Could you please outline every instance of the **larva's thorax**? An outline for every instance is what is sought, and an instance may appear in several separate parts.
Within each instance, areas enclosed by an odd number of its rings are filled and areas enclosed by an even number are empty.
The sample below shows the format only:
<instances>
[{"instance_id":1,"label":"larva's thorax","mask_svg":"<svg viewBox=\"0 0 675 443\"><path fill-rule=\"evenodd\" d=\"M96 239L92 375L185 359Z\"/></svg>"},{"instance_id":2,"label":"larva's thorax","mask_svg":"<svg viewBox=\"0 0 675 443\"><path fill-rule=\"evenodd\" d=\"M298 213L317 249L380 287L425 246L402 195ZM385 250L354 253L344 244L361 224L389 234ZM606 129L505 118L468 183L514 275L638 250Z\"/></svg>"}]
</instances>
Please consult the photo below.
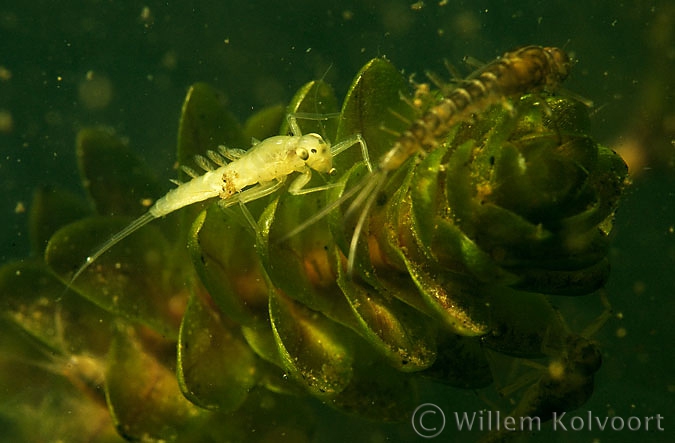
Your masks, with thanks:
<instances>
[{"instance_id":1,"label":"larva's thorax","mask_svg":"<svg viewBox=\"0 0 675 443\"><path fill-rule=\"evenodd\" d=\"M254 184L283 179L294 172L304 172L308 167L321 172L329 172L332 167L332 156L328 145L318 134L308 134L301 136L277 136L266 139L254 146L242 157L224 167L223 175L224 189L232 194Z\"/></svg>"},{"instance_id":2,"label":"larva's thorax","mask_svg":"<svg viewBox=\"0 0 675 443\"><path fill-rule=\"evenodd\" d=\"M292 137L276 136L264 140L253 147L243 156L225 167L222 180L232 188L233 193L260 182L266 182L289 174L301 167L304 163L295 154L295 147L297 143Z\"/></svg>"}]
</instances>

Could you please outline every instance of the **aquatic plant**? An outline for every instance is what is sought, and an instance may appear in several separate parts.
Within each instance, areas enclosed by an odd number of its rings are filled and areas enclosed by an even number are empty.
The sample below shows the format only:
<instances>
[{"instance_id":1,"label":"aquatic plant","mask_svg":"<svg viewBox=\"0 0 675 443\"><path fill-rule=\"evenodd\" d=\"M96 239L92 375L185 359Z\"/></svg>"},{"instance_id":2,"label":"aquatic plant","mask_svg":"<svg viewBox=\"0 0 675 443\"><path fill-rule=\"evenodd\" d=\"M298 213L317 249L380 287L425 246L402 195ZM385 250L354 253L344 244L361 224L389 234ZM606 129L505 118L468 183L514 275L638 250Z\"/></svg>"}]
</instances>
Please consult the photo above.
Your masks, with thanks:
<instances>
[{"instance_id":1,"label":"aquatic plant","mask_svg":"<svg viewBox=\"0 0 675 443\"><path fill-rule=\"evenodd\" d=\"M314 397L337 410L383 422L408 420L418 402L415 386L421 379L465 389L499 389L515 403L510 415L550 417L551 412L576 409L590 397L601 358L598 346L591 339L593 326L580 333L571 332L548 297L591 295L604 285L609 271L607 255L613 218L627 173L621 157L592 139L586 106L570 98L536 91L500 102L453 126L427 155L411 159L387 176L368 215L350 273L346 264L359 214L346 195L369 174L356 148L334 158L335 178L315 176L310 184L337 183L329 191L297 196L282 191L247 204L248 213L235 206L224 209L210 202L189 207L139 231L100 257L72 283L71 276L93 249L142 213L161 190L148 167L117 137L101 127L82 130L77 137L77 154L83 182L94 208L61 191L38 190L32 206L31 225L35 253L46 258L7 264L0 269L6 331L0 377L13 395L0 411L16 438L33 439L46 429L35 425L37 416L60 435L114 441L118 434L130 440L263 441L283 435L297 442L311 439L316 411L298 398ZM251 137L261 139L288 131L285 114L340 116L300 121L303 133L315 132L334 142L359 132L367 142L371 159L380 159L411 123L448 93L409 83L386 59L374 59L357 74L340 109L332 88L321 80L302 86L288 106L263 110L241 125L226 109L223 95L206 84L194 84L187 96L180 121L177 163L193 167L193 159L220 145L244 146ZM537 376L518 387L494 386L496 370L523 360L545 362ZM293 236L288 233L335 201L337 208ZM64 407L75 412L66 420L58 420Z\"/></svg>"}]
</instances>

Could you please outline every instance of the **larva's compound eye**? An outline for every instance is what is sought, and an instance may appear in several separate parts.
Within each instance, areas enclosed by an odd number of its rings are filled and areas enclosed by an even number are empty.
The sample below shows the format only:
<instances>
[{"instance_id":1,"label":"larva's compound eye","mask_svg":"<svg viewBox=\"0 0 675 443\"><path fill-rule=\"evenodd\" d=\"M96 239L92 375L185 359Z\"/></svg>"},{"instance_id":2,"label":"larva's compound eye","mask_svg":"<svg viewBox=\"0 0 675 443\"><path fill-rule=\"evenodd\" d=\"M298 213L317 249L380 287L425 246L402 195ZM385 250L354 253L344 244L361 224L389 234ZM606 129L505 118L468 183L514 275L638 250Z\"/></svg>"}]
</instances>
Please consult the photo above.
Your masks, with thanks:
<instances>
[{"instance_id":1,"label":"larva's compound eye","mask_svg":"<svg viewBox=\"0 0 675 443\"><path fill-rule=\"evenodd\" d=\"M306 149L302 148L297 148L296 150L296 154L301 160L306 161L307 161L309 157L309 153Z\"/></svg>"},{"instance_id":2,"label":"larva's compound eye","mask_svg":"<svg viewBox=\"0 0 675 443\"><path fill-rule=\"evenodd\" d=\"M299 141L300 146L297 150L304 149L308 154L308 158L303 158L306 162L307 166L319 172L330 172L332 168L332 156L329 144L318 134L314 133L310 133L303 136L300 142Z\"/></svg>"}]
</instances>

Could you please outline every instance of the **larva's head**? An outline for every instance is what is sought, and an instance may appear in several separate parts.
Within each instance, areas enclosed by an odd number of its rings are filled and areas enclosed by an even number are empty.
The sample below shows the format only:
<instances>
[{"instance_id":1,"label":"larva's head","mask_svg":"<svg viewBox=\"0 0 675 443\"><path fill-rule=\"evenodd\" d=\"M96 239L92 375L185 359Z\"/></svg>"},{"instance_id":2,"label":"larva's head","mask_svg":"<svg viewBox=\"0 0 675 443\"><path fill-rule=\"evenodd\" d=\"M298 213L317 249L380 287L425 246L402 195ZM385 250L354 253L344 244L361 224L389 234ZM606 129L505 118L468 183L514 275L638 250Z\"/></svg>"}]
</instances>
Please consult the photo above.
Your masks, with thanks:
<instances>
[{"instance_id":1,"label":"larva's head","mask_svg":"<svg viewBox=\"0 0 675 443\"><path fill-rule=\"evenodd\" d=\"M553 88L557 87L560 83L566 79L570 72L572 63L566 52L561 49L554 47L544 47L544 51L545 51L549 60L550 70L547 80L547 86Z\"/></svg>"},{"instance_id":2,"label":"larva's head","mask_svg":"<svg viewBox=\"0 0 675 443\"><path fill-rule=\"evenodd\" d=\"M304 161L307 166L316 171L329 173L333 171L332 164L332 156L329 144L318 134L314 133L309 133L301 137L296 149L296 154Z\"/></svg>"}]
</instances>

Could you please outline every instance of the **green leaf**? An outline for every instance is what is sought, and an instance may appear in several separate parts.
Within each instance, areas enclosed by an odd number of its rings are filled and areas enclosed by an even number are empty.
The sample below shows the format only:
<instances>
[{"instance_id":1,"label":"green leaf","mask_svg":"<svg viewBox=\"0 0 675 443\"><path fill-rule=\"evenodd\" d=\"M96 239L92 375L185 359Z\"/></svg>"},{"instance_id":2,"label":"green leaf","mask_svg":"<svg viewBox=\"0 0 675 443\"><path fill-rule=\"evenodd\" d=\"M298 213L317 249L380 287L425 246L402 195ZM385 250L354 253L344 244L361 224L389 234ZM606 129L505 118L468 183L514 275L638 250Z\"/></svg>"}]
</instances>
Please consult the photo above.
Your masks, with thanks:
<instances>
[{"instance_id":1,"label":"green leaf","mask_svg":"<svg viewBox=\"0 0 675 443\"><path fill-rule=\"evenodd\" d=\"M284 367L294 379L304 384L310 392L318 396L334 395L344 390L351 380L353 371L352 365L353 352L347 339L348 335L347 330L331 321L320 313L309 309L272 287L269 297L270 317L274 334L282 359Z\"/></svg>"},{"instance_id":2,"label":"green leaf","mask_svg":"<svg viewBox=\"0 0 675 443\"><path fill-rule=\"evenodd\" d=\"M99 308L71 291L65 291L63 285L44 263L37 261L6 263L0 270L0 291L3 295L3 315L51 352L64 356L72 354L93 353L100 355L107 351L109 339L110 316Z\"/></svg>"},{"instance_id":3,"label":"green leaf","mask_svg":"<svg viewBox=\"0 0 675 443\"><path fill-rule=\"evenodd\" d=\"M415 237L421 247L425 248L427 252L431 251L432 240L438 217L437 214L444 215L446 209L443 201L439 195L442 191L439 175L444 168L442 162L447 150L447 144L436 149L428 155L409 172L410 191L403 194L400 198L409 197L413 216L412 227Z\"/></svg>"},{"instance_id":4,"label":"green leaf","mask_svg":"<svg viewBox=\"0 0 675 443\"><path fill-rule=\"evenodd\" d=\"M561 338L569 334L559 314L553 307L546 297L540 294L519 292L506 288L493 288L488 290L491 296L492 312L492 319L495 332L484 337L483 343L498 352L525 358L538 358L544 355L546 341L550 343L557 343Z\"/></svg>"},{"instance_id":5,"label":"green leaf","mask_svg":"<svg viewBox=\"0 0 675 443\"><path fill-rule=\"evenodd\" d=\"M421 375L445 384L462 389L478 389L488 386L493 380L491 368L482 343L484 337L469 337L453 334L446 331L441 333L438 342L438 356L432 367L422 372Z\"/></svg>"},{"instance_id":6,"label":"green leaf","mask_svg":"<svg viewBox=\"0 0 675 443\"><path fill-rule=\"evenodd\" d=\"M228 208L224 210L216 205L212 205L199 215L192 226L188 240L188 248L192 257L192 261L202 283L206 287L215 303L225 315L243 325L269 325L268 313L267 280L255 246L256 240L239 207Z\"/></svg>"},{"instance_id":7,"label":"green leaf","mask_svg":"<svg viewBox=\"0 0 675 443\"><path fill-rule=\"evenodd\" d=\"M205 83L195 83L189 89L183 104L178 131L177 160L179 165L184 165L193 168L197 168L193 158L197 155L205 155L207 150L216 150L218 145L224 144L229 147L240 148L249 146L251 140L245 138L239 122L227 109L227 99L222 92Z\"/></svg>"},{"instance_id":8,"label":"green leaf","mask_svg":"<svg viewBox=\"0 0 675 443\"><path fill-rule=\"evenodd\" d=\"M0 374L0 388L3 392L0 407L0 423L3 441L38 442L51 441L119 443L124 442L115 429L104 399L98 391L93 395L85 395L80 388L84 381L76 379L83 374L77 360L54 357L47 363L13 360L11 355L7 355L5 347L0 344L2 355L2 370ZM92 361L87 361L87 370L91 370ZM5 338L7 331L2 330Z\"/></svg>"},{"instance_id":9,"label":"green leaf","mask_svg":"<svg viewBox=\"0 0 675 443\"><path fill-rule=\"evenodd\" d=\"M473 197L475 192L472 186L470 165L472 156L476 146L474 140L468 140L455 148L455 150L449 158L446 167L445 195L452 219L471 237L471 227L469 224L473 218L474 201Z\"/></svg>"},{"instance_id":10,"label":"green leaf","mask_svg":"<svg viewBox=\"0 0 675 443\"><path fill-rule=\"evenodd\" d=\"M404 255L410 276L417 286L423 299L435 316L440 319L456 334L466 336L476 336L485 334L490 330L488 301L481 292L481 287L464 275L439 268L438 264L422 261L418 261Z\"/></svg>"},{"instance_id":11,"label":"green leaf","mask_svg":"<svg viewBox=\"0 0 675 443\"><path fill-rule=\"evenodd\" d=\"M584 104L568 96L568 94L563 94L559 97L546 97L546 105L549 109L544 111L542 117L544 126L559 133L567 135L576 135L584 137L588 135L591 131L591 119L589 113L589 108Z\"/></svg>"},{"instance_id":12,"label":"green leaf","mask_svg":"<svg viewBox=\"0 0 675 443\"><path fill-rule=\"evenodd\" d=\"M266 270L272 285L297 301L314 310L320 311L328 317L343 324L350 326L354 325L354 320L349 307L336 283L338 263L334 253L335 246L326 220L320 220L290 238L285 236L296 227L299 220L307 220L325 206L325 195L322 191L297 197L287 193L280 194L275 202L268 207L258 224L262 227L261 235L265 240L262 248L267 250L267 257L264 261Z\"/></svg>"},{"instance_id":13,"label":"green leaf","mask_svg":"<svg viewBox=\"0 0 675 443\"><path fill-rule=\"evenodd\" d=\"M401 422L409 420L410 412L420 403L417 393L415 380L408 376L380 362L369 363L371 364L361 366L355 371L350 384L341 392L325 400L326 403L341 410L356 414L361 418L373 420L380 422Z\"/></svg>"},{"instance_id":14,"label":"green leaf","mask_svg":"<svg viewBox=\"0 0 675 443\"><path fill-rule=\"evenodd\" d=\"M81 130L78 134L76 142L77 158L84 186L92 199L97 213L103 215L130 216L138 216L147 210L148 202L163 194L163 187L159 186L155 176L133 151L116 136L108 131L96 128L89 128Z\"/></svg>"},{"instance_id":15,"label":"green leaf","mask_svg":"<svg viewBox=\"0 0 675 443\"><path fill-rule=\"evenodd\" d=\"M114 337L109 358L109 366L106 378L106 397L114 423L120 434L129 440L158 441L162 440L175 441L182 431L199 425L201 412L184 397L179 388L174 371L168 367L145 347L132 327L119 325Z\"/></svg>"},{"instance_id":16,"label":"green leaf","mask_svg":"<svg viewBox=\"0 0 675 443\"><path fill-rule=\"evenodd\" d=\"M282 105L275 105L264 108L251 116L246 121L243 128L243 137L249 141L253 138L260 140L273 136L279 135L279 129L283 122L286 116L286 108Z\"/></svg>"},{"instance_id":17,"label":"green leaf","mask_svg":"<svg viewBox=\"0 0 675 443\"><path fill-rule=\"evenodd\" d=\"M387 60L382 58L375 58L366 64L355 77L350 87L343 103L336 140L342 140L356 134L361 134L367 143L370 157L374 162L390 150L396 138L396 133L401 133L408 127L416 112L411 106L401 99L401 94L406 94L409 89L409 84L399 71ZM340 173L349 169L357 162L362 161L360 153L357 149L349 149L334 159L335 166Z\"/></svg>"},{"instance_id":18,"label":"green leaf","mask_svg":"<svg viewBox=\"0 0 675 443\"><path fill-rule=\"evenodd\" d=\"M358 321L358 327L354 330L365 338L370 346L385 357L391 366L402 372L415 372L429 367L434 361L436 357L436 345L435 338L437 331L435 325L429 323L428 317L397 299L383 294L354 281L341 268L338 282Z\"/></svg>"},{"instance_id":19,"label":"green leaf","mask_svg":"<svg viewBox=\"0 0 675 443\"><path fill-rule=\"evenodd\" d=\"M180 319L172 309L170 300L179 293L173 285L183 280L171 271L175 269L165 239L154 226L147 226L113 247L87 268L72 284L72 288L105 310L128 319L141 322L169 337L176 337ZM46 251L46 262L65 281L69 281L73 271L81 266L86 258L101 242L122 229L129 223L127 219L107 217L86 218L61 229L51 238Z\"/></svg>"},{"instance_id":20,"label":"green leaf","mask_svg":"<svg viewBox=\"0 0 675 443\"><path fill-rule=\"evenodd\" d=\"M241 336L237 325L220 316L215 308L202 298L205 294L192 294L181 324L178 347L178 381L182 392L191 401L201 407L212 410L233 411L239 408L246 399L249 391L256 383L259 376L256 366L256 357Z\"/></svg>"},{"instance_id":21,"label":"green leaf","mask_svg":"<svg viewBox=\"0 0 675 443\"><path fill-rule=\"evenodd\" d=\"M90 214L91 210L82 198L62 189L40 186L35 190L31 204L29 219L29 235L33 254L42 257L49 239L58 229L72 222L82 218Z\"/></svg>"},{"instance_id":22,"label":"green leaf","mask_svg":"<svg viewBox=\"0 0 675 443\"><path fill-rule=\"evenodd\" d=\"M515 288L530 291L556 295L576 296L589 294L601 288L605 285L609 276L610 266L609 261L606 257L597 262L582 268L560 269L547 269L534 266L515 269L521 278L519 282L512 286Z\"/></svg>"},{"instance_id":23,"label":"green leaf","mask_svg":"<svg viewBox=\"0 0 675 443\"><path fill-rule=\"evenodd\" d=\"M266 361L280 368L284 367L276 341L271 327L255 327L241 326L242 333L252 350L260 357Z\"/></svg>"},{"instance_id":24,"label":"green leaf","mask_svg":"<svg viewBox=\"0 0 675 443\"><path fill-rule=\"evenodd\" d=\"M3 401L0 405L0 416L11 421L13 430L3 428L3 438L18 441L45 441L50 440L118 442L120 438L115 431L108 411L104 404L103 389L106 364L104 356L110 341L110 315L70 291L65 291L62 284L43 262L36 260L4 264L0 270L0 291L4 308L0 317L0 352L1 358L0 389L3 393ZM64 421L63 410L71 411L74 415Z\"/></svg>"},{"instance_id":25,"label":"green leaf","mask_svg":"<svg viewBox=\"0 0 675 443\"><path fill-rule=\"evenodd\" d=\"M501 267L498 261L466 235L457 225L445 219L437 219L434 231L433 248L432 252L438 261L450 269L462 266L480 282L486 284L509 285L517 282L519 277Z\"/></svg>"}]
</instances>

